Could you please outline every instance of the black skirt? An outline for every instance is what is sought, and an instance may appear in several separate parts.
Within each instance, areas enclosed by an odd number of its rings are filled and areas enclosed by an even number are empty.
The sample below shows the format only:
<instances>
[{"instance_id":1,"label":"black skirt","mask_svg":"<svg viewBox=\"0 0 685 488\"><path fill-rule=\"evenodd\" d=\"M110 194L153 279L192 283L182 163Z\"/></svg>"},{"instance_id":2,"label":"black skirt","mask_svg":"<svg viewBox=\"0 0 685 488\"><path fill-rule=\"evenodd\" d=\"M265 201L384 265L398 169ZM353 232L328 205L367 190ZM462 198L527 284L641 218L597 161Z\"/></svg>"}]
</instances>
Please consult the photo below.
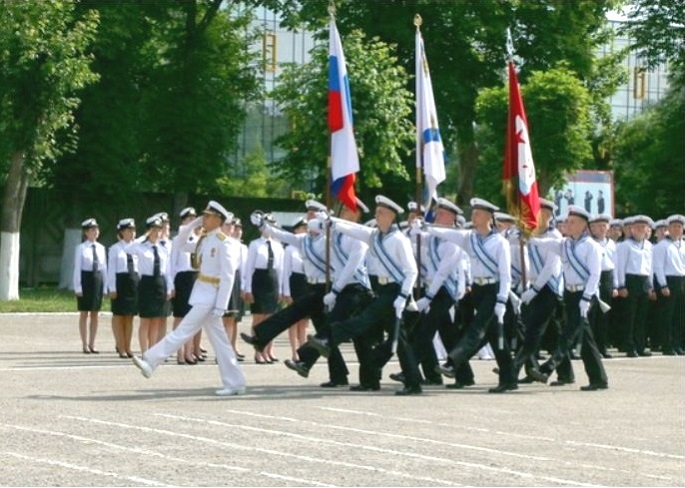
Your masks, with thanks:
<instances>
[{"instance_id":1,"label":"black skirt","mask_svg":"<svg viewBox=\"0 0 685 488\"><path fill-rule=\"evenodd\" d=\"M291 297L294 301L297 300L303 296L308 293L309 289L306 277L303 273L292 272L289 279Z\"/></svg>"},{"instance_id":2,"label":"black skirt","mask_svg":"<svg viewBox=\"0 0 685 488\"><path fill-rule=\"evenodd\" d=\"M140 278L136 272L130 273L116 273L116 279L117 297L111 301L111 307L113 315L122 316L129 316L138 314L138 289Z\"/></svg>"},{"instance_id":3,"label":"black skirt","mask_svg":"<svg viewBox=\"0 0 685 488\"><path fill-rule=\"evenodd\" d=\"M103 297L103 277L101 271L81 271L82 296L77 297L77 307L78 311L98 311L101 309Z\"/></svg>"},{"instance_id":4,"label":"black skirt","mask_svg":"<svg viewBox=\"0 0 685 488\"><path fill-rule=\"evenodd\" d=\"M252 314L270 314L278 311L278 276L276 270L259 269L255 269L252 278L252 292L254 300L250 308Z\"/></svg>"},{"instance_id":5,"label":"black skirt","mask_svg":"<svg viewBox=\"0 0 685 488\"><path fill-rule=\"evenodd\" d=\"M185 317L192 307L188 303L198 272L194 271L184 271L176 274L174 280L175 294L172 300L174 317Z\"/></svg>"},{"instance_id":6,"label":"black skirt","mask_svg":"<svg viewBox=\"0 0 685 488\"><path fill-rule=\"evenodd\" d=\"M245 311L245 306L243 298L241 296L241 275L240 270L236 270L234 279L234 283L230 298L227 312L224 315L224 317L232 317L239 321L242 319Z\"/></svg>"},{"instance_id":7,"label":"black skirt","mask_svg":"<svg viewBox=\"0 0 685 488\"><path fill-rule=\"evenodd\" d=\"M139 315L142 318L151 318L166 317L167 297L167 289L165 277L161 276L155 277L148 275L143 275L140 280L138 297Z\"/></svg>"}]
</instances>

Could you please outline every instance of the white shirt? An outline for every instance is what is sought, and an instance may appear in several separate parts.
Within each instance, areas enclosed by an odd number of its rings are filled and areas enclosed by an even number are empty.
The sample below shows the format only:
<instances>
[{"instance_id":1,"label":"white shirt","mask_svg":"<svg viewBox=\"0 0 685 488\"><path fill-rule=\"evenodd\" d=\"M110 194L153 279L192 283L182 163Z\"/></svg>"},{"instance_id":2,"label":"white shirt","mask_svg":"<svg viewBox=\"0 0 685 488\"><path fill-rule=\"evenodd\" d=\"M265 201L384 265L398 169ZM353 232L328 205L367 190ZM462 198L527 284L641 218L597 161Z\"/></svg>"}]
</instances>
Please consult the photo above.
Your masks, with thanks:
<instances>
[{"instance_id":1,"label":"white shirt","mask_svg":"<svg viewBox=\"0 0 685 488\"><path fill-rule=\"evenodd\" d=\"M538 292L544 287L547 286L558 295L563 294L562 271L562 265L560 255L548 246L541 245L537 240L533 239L528 242L528 253L529 257L528 276L534 290ZM543 233L540 237L556 241L558 246L562 242L563 238L557 229Z\"/></svg>"},{"instance_id":2,"label":"white shirt","mask_svg":"<svg viewBox=\"0 0 685 488\"><path fill-rule=\"evenodd\" d=\"M653 247L653 266L654 274L660 287L667 287L667 282L666 277L685 277L685 239L672 240L670 237L666 237Z\"/></svg>"},{"instance_id":3,"label":"white shirt","mask_svg":"<svg viewBox=\"0 0 685 488\"><path fill-rule=\"evenodd\" d=\"M469 261L465 252L454 243L429 234L426 232L421 234L422 281L426 284L426 296L431 299L438 293L441 287L445 286L450 295L453 299L457 300L465 294L466 276L464 263Z\"/></svg>"},{"instance_id":4,"label":"white shirt","mask_svg":"<svg viewBox=\"0 0 685 488\"><path fill-rule=\"evenodd\" d=\"M281 295L291 297L290 280L292 273L304 274L304 270L303 261L299 249L295 246L290 245L285 248L283 263L283 277Z\"/></svg>"},{"instance_id":5,"label":"white shirt","mask_svg":"<svg viewBox=\"0 0 685 488\"><path fill-rule=\"evenodd\" d=\"M618 287L621 288L625 287L626 277L627 274L652 277L652 243L645 239L639 242L631 238L624 241L618 244L616 254L616 264Z\"/></svg>"},{"instance_id":6,"label":"white shirt","mask_svg":"<svg viewBox=\"0 0 685 488\"><path fill-rule=\"evenodd\" d=\"M191 271L195 271L192 266L191 261L191 253L195 251L195 247L198 243L199 237L191 233L187 238L185 242L181 242L182 235L177 235L172 241L172 248L170 256L170 266L172 278L175 278L176 274L180 272ZM193 251L188 251L189 247Z\"/></svg>"},{"instance_id":7,"label":"white shirt","mask_svg":"<svg viewBox=\"0 0 685 488\"><path fill-rule=\"evenodd\" d=\"M338 294L341 291L349 284L358 283L370 290L370 284L366 262L369 246L364 242L335 230L331 232L331 262L333 270L333 281L331 289Z\"/></svg>"},{"instance_id":8,"label":"white shirt","mask_svg":"<svg viewBox=\"0 0 685 488\"><path fill-rule=\"evenodd\" d=\"M75 254L73 278L73 285L75 293L79 294L83 293L81 278L81 271L93 271L94 256L93 247L98 259L98 267L97 271L101 272L103 276L103 293L107 293L106 279L107 275L107 261L106 250L104 246L98 242L86 240L77 246L75 250Z\"/></svg>"},{"instance_id":9,"label":"white shirt","mask_svg":"<svg viewBox=\"0 0 685 488\"><path fill-rule=\"evenodd\" d=\"M124 273L128 274L128 256L131 256L133 263L133 268L136 273L138 272L137 260L137 256L128 254L125 249L127 242L120 240L109 248L108 275L108 287L109 292L116 292L116 275L120 273Z\"/></svg>"},{"instance_id":10,"label":"white shirt","mask_svg":"<svg viewBox=\"0 0 685 488\"><path fill-rule=\"evenodd\" d=\"M324 234L311 235L310 233L294 234L272 226L267 224L266 231L273 238L297 248L302 258L305 273L308 279L316 281L318 283L325 283L326 277L326 239Z\"/></svg>"},{"instance_id":11,"label":"white shirt","mask_svg":"<svg viewBox=\"0 0 685 488\"><path fill-rule=\"evenodd\" d=\"M485 237L481 236L474 230L462 230L429 226L428 230L430 234L455 243L467 252L470 262L472 278L474 282L478 279L489 278L499 282L497 300L502 303L506 303L511 285L511 256L510 245L500 233L493 231ZM474 242L483 249L493 262L484 263L479 256L480 249L473 249Z\"/></svg>"},{"instance_id":12,"label":"white shirt","mask_svg":"<svg viewBox=\"0 0 685 488\"><path fill-rule=\"evenodd\" d=\"M248 247L248 253L245 268L244 276L245 280L244 289L246 293L252 293L252 280L254 271L258 269L267 269L268 258L267 239L263 237L251 241ZM283 255L284 251L283 247L279 242L271 240L271 246L273 254L273 269L277 272L278 282L277 289L281 291L282 287Z\"/></svg>"},{"instance_id":13,"label":"white shirt","mask_svg":"<svg viewBox=\"0 0 685 488\"><path fill-rule=\"evenodd\" d=\"M164 277L167 284L167 293L171 293L174 289L173 279L170 273L170 245L162 246L159 240L154 245L148 240L146 236L142 236L124 246L126 252L137 257L139 276L154 276L154 253L153 246L156 246L159 257L160 264L159 275Z\"/></svg>"}]
</instances>

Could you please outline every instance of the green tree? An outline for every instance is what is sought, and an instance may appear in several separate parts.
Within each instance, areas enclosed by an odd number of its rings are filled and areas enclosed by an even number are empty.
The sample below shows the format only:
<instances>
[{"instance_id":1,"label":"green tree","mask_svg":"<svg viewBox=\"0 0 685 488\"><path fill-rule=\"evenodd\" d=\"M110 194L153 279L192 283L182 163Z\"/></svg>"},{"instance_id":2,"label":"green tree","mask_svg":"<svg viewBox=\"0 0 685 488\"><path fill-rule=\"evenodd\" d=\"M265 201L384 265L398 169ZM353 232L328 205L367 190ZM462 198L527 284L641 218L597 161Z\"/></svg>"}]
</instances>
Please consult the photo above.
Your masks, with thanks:
<instances>
[{"instance_id":1,"label":"green tree","mask_svg":"<svg viewBox=\"0 0 685 488\"><path fill-rule=\"evenodd\" d=\"M56 1L43 3L2 1L0 5L0 159L3 171L5 188L0 223L1 239L0 262L0 300L18 299L19 265L19 234L27 188L44 162L54 160L63 151L74 146L74 111L79 105L78 91L98 79L89 67L92 60L86 51L95 34L98 21L97 13L78 18L74 14L74 2ZM56 144L56 133L61 130L69 131L71 144Z\"/></svg>"},{"instance_id":2,"label":"green tree","mask_svg":"<svg viewBox=\"0 0 685 488\"><path fill-rule=\"evenodd\" d=\"M529 74L527 81L521 88L527 115L531 144L540 194L544 195L550 188L563 182L566 173L582 168L593 160L590 138L593 128L591 116L591 97L588 90L574 72L563 65L546 71L535 71ZM481 160L476 179L477 194L502 202L501 189L502 170L508 108L508 86L504 86L482 90L476 102L479 124L478 139L481 150Z\"/></svg>"},{"instance_id":3,"label":"green tree","mask_svg":"<svg viewBox=\"0 0 685 488\"><path fill-rule=\"evenodd\" d=\"M216 181L221 194L228 195L232 197L272 198L287 197L287 184L283 180L271 177L273 173L270 169L262 147L258 147L254 152L250 153L233 167L231 176L222 176Z\"/></svg>"},{"instance_id":4,"label":"green tree","mask_svg":"<svg viewBox=\"0 0 685 488\"><path fill-rule=\"evenodd\" d=\"M405 70L398 65L392 47L376 39L368 39L359 31L352 31L343 41L352 98L355 136L360 155L360 178L363 182L363 189L386 187L388 176L394 175L406 180L408 175L402 160L409 152L415 136L408 118L411 111L412 95L405 88L408 77ZM285 68L280 78L279 86L271 93L290 121L292 129L276 141L289 152L277 167L280 174L290 181L315 181L315 191L322 191L326 177L326 162L328 154L327 99L328 47L322 43L313 49L311 63Z\"/></svg>"},{"instance_id":5,"label":"green tree","mask_svg":"<svg viewBox=\"0 0 685 488\"><path fill-rule=\"evenodd\" d=\"M398 58L408 72L414 72L414 30L412 21L416 13L422 14L424 22L421 28L426 45L442 135L448 148L456 148L456 154L450 154L450 159L459 163L459 188L441 188L442 193L451 193L456 189L460 203L466 201L473 195L473 186L479 159L479 150L475 143L476 98L482 88L501 86L500 75L505 63L505 33L507 27L511 27L518 55L524 60L522 82L531 72L548 70L564 60L583 82L588 82L596 71L595 51L609 36L604 14L620 4L620 0L543 0L535 1L485 0L467 0L455 2L437 2L433 0L390 0L379 2L352 0L336 0L338 24L343 37L354 29L361 29L370 37L378 36L382 41L397 45ZM267 5L284 13L287 25L296 26L303 23L313 29L321 28L327 3L266 0ZM413 92L413 81L406 85Z\"/></svg>"}]
</instances>

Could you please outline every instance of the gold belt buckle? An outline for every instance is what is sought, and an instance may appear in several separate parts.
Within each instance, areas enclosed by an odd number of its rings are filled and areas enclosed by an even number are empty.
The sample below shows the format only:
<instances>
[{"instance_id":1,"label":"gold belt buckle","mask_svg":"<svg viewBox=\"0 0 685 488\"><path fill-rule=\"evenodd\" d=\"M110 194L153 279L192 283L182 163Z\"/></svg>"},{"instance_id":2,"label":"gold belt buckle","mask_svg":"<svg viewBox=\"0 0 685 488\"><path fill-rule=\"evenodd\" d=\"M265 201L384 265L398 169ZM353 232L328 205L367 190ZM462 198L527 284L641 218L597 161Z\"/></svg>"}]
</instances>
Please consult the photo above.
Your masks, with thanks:
<instances>
[{"instance_id":1,"label":"gold belt buckle","mask_svg":"<svg viewBox=\"0 0 685 488\"><path fill-rule=\"evenodd\" d=\"M317 282L316 278L312 277L307 277L307 282L310 284L316 284Z\"/></svg>"},{"instance_id":2,"label":"gold belt buckle","mask_svg":"<svg viewBox=\"0 0 685 488\"><path fill-rule=\"evenodd\" d=\"M384 285L388 284L389 281L387 277L378 277L378 282L380 285Z\"/></svg>"}]
</instances>

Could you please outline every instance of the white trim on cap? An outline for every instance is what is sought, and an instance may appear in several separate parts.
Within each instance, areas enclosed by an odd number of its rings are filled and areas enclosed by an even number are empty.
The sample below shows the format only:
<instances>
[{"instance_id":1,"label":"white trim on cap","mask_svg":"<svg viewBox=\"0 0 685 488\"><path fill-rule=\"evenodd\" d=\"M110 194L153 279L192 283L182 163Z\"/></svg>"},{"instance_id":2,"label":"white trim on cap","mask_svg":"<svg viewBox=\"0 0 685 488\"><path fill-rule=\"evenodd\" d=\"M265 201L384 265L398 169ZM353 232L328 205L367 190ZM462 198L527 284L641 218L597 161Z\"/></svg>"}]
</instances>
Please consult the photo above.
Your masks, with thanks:
<instances>
[{"instance_id":1,"label":"white trim on cap","mask_svg":"<svg viewBox=\"0 0 685 488\"><path fill-rule=\"evenodd\" d=\"M326 212L328 211L327 207L323 204L315 200L311 199L305 202L305 206L307 210L309 210L313 209L313 210Z\"/></svg>"},{"instance_id":2,"label":"white trim on cap","mask_svg":"<svg viewBox=\"0 0 685 488\"><path fill-rule=\"evenodd\" d=\"M88 218L81 223L81 227L87 228L94 227L99 227L99 226L95 218Z\"/></svg>"},{"instance_id":3,"label":"white trim on cap","mask_svg":"<svg viewBox=\"0 0 685 488\"><path fill-rule=\"evenodd\" d=\"M494 212L494 217L496 221L512 222L516 222L516 217L507 213L501 212Z\"/></svg>"},{"instance_id":4,"label":"white trim on cap","mask_svg":"<svg viewBox=\"0 0 685 488\"><path fill-rule=\"evenodd\" d=\"M541 208L547 208L555 212L558 208L556 204L552 201L545 199L541 198L539 199Z\"/></svg>"},{"instance_id":5,"label":"white trim on cap","mask_svg":"<svg viewBox=\"0 0 685 488\"><path fill-rule=\"evenodd\" d=\"M612 221L612 217L610 215L606 214L597 214L592 217L589 221L591 223L602 222L606 222L608 223Z\"/></svg>"},{"instance_id":6,"label":"white trim on cap","mask_svg":"<svg viewBox=\"0 0 685 488\"><path fill-rule=\"evenodd\" d=\"M382 195L378 195L374 198L377 205L382 206L388 208L397 214L400 215L404 213L404 209L396 203L388 198Z\"/></svg>"},{"instance_id":7,"label":"white trim on cap","mask_svg":"<svg viewBox=\"0 0 685 488\"><path fill-rule=\"evenodd\" d=\"M135 220L132 218L126 218L120 220L117 225L117 229L120 230L127 228L131 228L131 227L135 228Z\"/></svg>"},{"instance_id":8,"label":"white trim on cap","mask_svg":"<svg viewBox=\"0 0 685 488\"><path fill-rule=\"evenodd\" d=\"M439 208L443 208L452 212L458 215L463 215L464 212L458 206L447 199L442 197L436 199L438 209Z\"/></svg>"},{"instance_id":9,"label":"white trim on cap","mask_svg":"<svg viewBox=\"0 0 685 488\"><path fill-rule=\"evenodd\" d=\"M207 205L206 209L202 212L204 213L208 212L213 213L217 213L223 216L226 222L233 220L233 214L225 209L221 204L213 200L210 200Z\"/></svg>"},{"instance_id":10,"label":"white trim on cap","mask_svg":"<svg viewBox=\"0 0 685 488\"><path fill-rule=\"evenodd\" d=\"M157 213L147 219L146 222L146 226L149 227L162 227L162 220Z\"/></svg>"},{"instance_id":11,"label":"white trim on cap","mask_svg":"<svg viewBox=\"0 0 685 488\"><path fill-rule=\"evenodd\" d=\"M675 214L670 216L666 219L667 225L669 225L675 222L678 222L684 225L685 225L685 216L680 214Z\"/></svg>"},{"instance_id":12,"label":"white trim on cap","mask_svg":"<svg viewBox=\"0 0 685 488\"><path fill-rule=\"evenodd\" d=\"M189 215L197 216L197 213L194 207L186 207L180 211L179 215L182 219Z\"/></svg>"},{"instance_id":13,"label":"white trim on cap","mask_svg":"<svg viewBox=\"0 0 685 488\"><path fill-rule=\"evenodd\" d=\"M570 216L577 216L583 218L589 222L590 218L592 217L590 213L588 212L583 208L575 205L572 205L568 207L568 212L567 217Z\"/></svg>"},{"instance_id":14,"label":"white trim on cap","mask_svg":"<svg viewBox=\"0 0 685 488\"><path fill-rule=\"evenodd\" d=\"M475 197L470 200L470 206L474 209L479 209L488 211L492 213L499 211L499 207L498 207L491 203L485 200L480 198Z\"/></svg>"}]
</instances>

